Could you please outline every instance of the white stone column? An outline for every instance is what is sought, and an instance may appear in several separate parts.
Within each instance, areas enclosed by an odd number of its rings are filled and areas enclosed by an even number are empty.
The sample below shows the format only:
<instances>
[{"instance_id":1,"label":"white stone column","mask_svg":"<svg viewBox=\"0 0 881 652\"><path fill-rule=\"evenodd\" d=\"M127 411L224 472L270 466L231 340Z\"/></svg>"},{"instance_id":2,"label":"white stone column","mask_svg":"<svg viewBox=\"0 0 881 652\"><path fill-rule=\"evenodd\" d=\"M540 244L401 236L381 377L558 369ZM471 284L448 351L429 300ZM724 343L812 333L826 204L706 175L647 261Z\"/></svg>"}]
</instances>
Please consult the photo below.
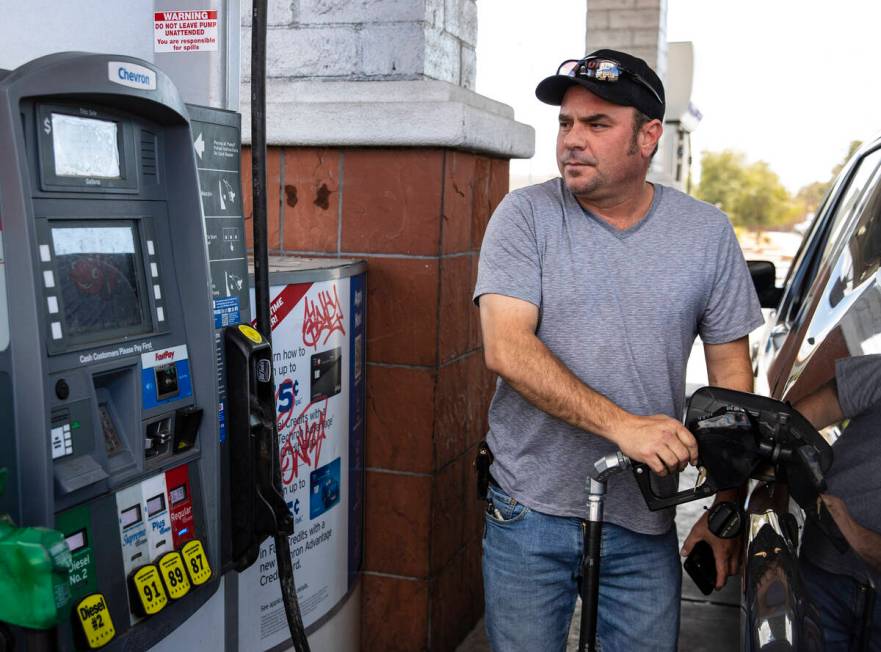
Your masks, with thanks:
<instances>
[{"instance_id":1,"label":"white stone column","mask_svg":"<svg viewBox=\"0 0 881 652\"><path fill-rule=\"evenodd\" d=\"M476 72L477 13L475 0L269 0L267 47L267 124L269 145L319 144L344 146L433 145L470 149L511 158L532 156L534 136L532 128L514 121L511 108L473 93ZM242 101L243 126L248 125L250 68L250 0L242 0Z\"/></svg>"},{"instance_id":2,"label":"white stone column","mask_svg":"<svg viewBox=\"0 0 881 652\"><path fill-rule=\"evenodd\" d=\"M664 81L667 70L667 51L666 26L667 0L587 0L587 18L586 35L587 53L602 48L610 48L627 52L644 59Z\"/></svg>"}]
</instances>

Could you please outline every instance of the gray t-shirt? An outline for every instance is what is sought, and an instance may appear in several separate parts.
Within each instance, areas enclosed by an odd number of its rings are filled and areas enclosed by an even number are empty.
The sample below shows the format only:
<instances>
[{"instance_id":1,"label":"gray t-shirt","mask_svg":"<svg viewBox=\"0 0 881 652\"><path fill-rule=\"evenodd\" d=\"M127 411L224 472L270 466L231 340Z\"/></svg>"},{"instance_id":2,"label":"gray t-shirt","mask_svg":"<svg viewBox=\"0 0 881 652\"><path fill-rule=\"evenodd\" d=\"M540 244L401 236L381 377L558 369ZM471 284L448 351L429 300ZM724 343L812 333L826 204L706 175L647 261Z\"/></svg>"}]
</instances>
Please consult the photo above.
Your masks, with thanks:
<instances>
[{"instance_id":1,"label":"gray t-shirt","mask_svg":"<svg viewBox=\"0 0 881 652\"><path fill-rule=\"evenodd\" d=\"M656 184L652 206L643 220L629 230L619 231L585 211L559 178L507 194L492 216L482 246L474 301L489 292L521 299L540 307L538 338L582 381L630 412L640 415L665 414L678 419L683 414L686 363L697 333L708 343L724 343L738 339L763 323L758 300L734 232L722 211L675 190ZM586 517L588 471L596 459L617 449L611 441L571 426L533 406L500 378L489 410L488 442L496 459L490 470L498 484L518 501L538 511L556 515ZM608 485L604 519L635 531L656 534L669 530L674 511L649 512L630 472L613 476ZM659 488L674 491L676 479L668 476Z\"/></svg>"},{"instance_id":2,"label":"gray t-shirt","mask_svg":"<svg viewBox=\"0 0 881 652\"><path fill-rule=\"evenodd\" d=\"M864 527L881 534L881 475L878 471L878 465L881 460L881 355L874 354L836 360L836 378L839 401L844 416L850 420L833 447L834 461L826 477L828 492L844 501L852 517ZM801 551L801 556L829 572L851 576L863 582L871 578L876 587L881 587L881 572L873 571L851 550L840 554L812 521L806 521Z\"/></svg>"}]
</instances>

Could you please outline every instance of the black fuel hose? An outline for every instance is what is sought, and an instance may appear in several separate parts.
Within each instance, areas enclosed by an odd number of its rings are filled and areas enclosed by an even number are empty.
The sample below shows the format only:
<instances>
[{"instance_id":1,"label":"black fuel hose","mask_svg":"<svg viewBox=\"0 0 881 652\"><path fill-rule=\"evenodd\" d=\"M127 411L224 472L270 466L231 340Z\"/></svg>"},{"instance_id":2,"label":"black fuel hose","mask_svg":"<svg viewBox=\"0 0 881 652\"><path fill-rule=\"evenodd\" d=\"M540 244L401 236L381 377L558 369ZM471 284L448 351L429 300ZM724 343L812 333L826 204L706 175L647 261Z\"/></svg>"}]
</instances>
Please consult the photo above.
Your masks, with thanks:
<instances>
[{"instance_id":1,"label":"black fuel hose","mask_svg":"<svg viewBox=\"0 0 881 652\"><path fill-rule=\"evenodd\" d=\"M253 0L252 15L251 76L251 140L252 164L253 231L255 282L255 296L257 329L271 344L267 223L266 166L267 155L266 144L266 114L265 110L267 6L267 0ZM309 652L309 646L302 620L297 597L288 535L278 533L274 536L281 591L293 647L298 652ZM273 458L273 481L278 491L282 490L280 470L277 454ZM278 451L278 433L273 419L273 451Z\"/></svg>"}]
</instances>

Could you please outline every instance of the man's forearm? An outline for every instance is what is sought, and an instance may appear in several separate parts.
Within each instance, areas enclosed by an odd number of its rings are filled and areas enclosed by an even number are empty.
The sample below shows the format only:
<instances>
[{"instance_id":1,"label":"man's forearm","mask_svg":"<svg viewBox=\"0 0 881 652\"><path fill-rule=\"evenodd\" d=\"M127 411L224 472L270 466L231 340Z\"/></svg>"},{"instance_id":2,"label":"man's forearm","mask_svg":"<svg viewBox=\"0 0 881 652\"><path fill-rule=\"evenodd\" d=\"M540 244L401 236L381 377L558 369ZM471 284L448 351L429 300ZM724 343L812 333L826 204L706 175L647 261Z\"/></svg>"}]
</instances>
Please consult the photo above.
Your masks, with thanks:
<instances>
[{"instance_id":1,"label":"man's forearm","mask_svg":"<svg viewBox=\"0 0 881 652\"><path fill-rule=\"evenodd\" d=\"M499 354L492 369L497 373L514 389L537 408L582 430L597 434L613 441L615 426L627 418L630 414L580 380L534 335L521 336L499 348Z\"/></svg>"}]
</instances>

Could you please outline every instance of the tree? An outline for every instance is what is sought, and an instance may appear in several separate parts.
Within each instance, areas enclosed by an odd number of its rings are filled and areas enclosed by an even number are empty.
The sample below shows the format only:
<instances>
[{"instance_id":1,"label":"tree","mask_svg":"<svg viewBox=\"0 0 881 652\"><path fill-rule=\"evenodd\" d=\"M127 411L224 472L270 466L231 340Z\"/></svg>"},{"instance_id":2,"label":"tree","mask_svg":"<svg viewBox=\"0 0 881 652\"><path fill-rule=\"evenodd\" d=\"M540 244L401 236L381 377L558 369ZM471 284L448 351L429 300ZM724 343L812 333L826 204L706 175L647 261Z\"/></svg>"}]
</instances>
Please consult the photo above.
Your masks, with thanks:
<instances>
[{"instance_id":1,"label":"tree","mask_svg":"<svg viewBox=\"0 0 881 652\"><path fill-rule=\"evenodd\" d=\"M836 165L832 168L830 178L826 181L819 181L808 184L800 189L796 195L796 200L802 203L805 208L805 212L815 212L828 191L847 162L859 148L862 144L862 141L854 140L849 145L847 153L841 162Z\"/></svg>"},{"instance_id":2,"label":"tree","mask_svg":"<svg viewBox=\"0 0 881 652\"><path fill-rule=\"evenodd\" d=\"M744 181L744 157L742 153L729 150L725 150L721 152L703 152L701 159L701 176L697 191L697 197L702 200L715 205L729 213L735 204L735 198L740 194Z\"/></svg>"},{"instance_id":3,"label":"tree","mask_svg":"<svg viewBox=\"0 0 881 652\"><path fill-rule=\"evenodd\" d=\"M718 206L727 213L733 224L759 232L769 226L780 225L791 219L793 212L793 202L788 192L766 162L761 161L747 165L743 153L725 149L721 152L704 152L701 161L701 178L697 193L698 198Z\"/></svg>"}]
</instances>

